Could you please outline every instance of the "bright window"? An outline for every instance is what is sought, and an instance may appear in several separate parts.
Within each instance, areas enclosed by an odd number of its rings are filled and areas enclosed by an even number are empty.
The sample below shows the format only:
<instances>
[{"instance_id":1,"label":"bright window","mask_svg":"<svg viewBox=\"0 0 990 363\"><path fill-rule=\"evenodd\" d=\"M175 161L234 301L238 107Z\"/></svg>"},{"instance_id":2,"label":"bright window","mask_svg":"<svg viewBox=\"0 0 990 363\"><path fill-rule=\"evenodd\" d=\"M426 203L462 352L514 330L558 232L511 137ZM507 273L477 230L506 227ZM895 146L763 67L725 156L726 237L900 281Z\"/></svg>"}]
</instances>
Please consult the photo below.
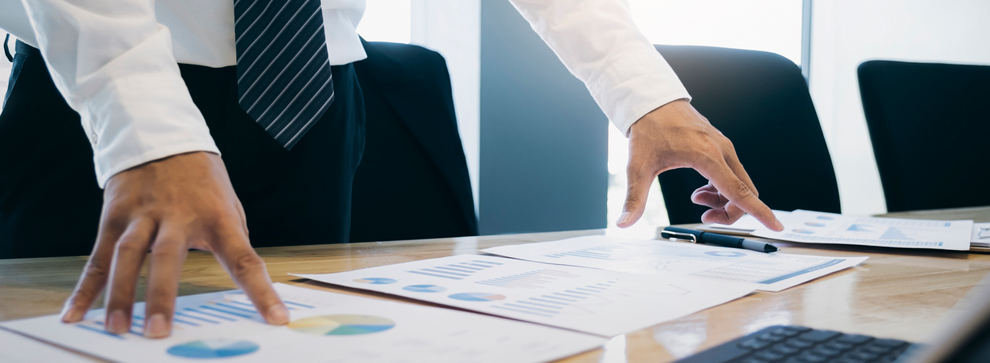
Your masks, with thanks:
<instances>
[{"instance_id":1,"label":"bright window","mask_svg":"<svg viewBox=\"0 0 990 363\"><path fill-rule=\"evenodd\" d=\"M411 0L373 0L366 3L365 13L357 29L358 34L368 41L380 41L402 43L410 43L411 35Z\"/></svg>"}]
</instances>

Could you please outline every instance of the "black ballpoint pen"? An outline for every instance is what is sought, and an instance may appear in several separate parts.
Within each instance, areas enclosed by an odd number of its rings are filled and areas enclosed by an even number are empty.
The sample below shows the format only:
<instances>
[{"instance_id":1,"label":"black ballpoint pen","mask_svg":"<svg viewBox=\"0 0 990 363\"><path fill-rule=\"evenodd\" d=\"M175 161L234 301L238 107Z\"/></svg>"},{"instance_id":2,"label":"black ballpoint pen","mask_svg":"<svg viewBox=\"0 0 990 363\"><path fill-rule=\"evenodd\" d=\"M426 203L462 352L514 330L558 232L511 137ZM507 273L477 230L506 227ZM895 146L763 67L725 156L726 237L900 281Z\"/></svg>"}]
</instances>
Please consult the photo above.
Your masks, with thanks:
<instances>
[{"instance_id":1,"label":"black ballpoint pen","mask_svg":"<svg viewBox=\"0 0 990 363\"><path fill-rule=\"evenodd\" d=\"M739 248L768 253L778 251L777 247L771 244L757 241L749 240L739 237L718 234L690 229L675 227L665 227L661 232L661 238L685 240L700 243L716 245L724 247Z\"/></svg>"}]
</instances>

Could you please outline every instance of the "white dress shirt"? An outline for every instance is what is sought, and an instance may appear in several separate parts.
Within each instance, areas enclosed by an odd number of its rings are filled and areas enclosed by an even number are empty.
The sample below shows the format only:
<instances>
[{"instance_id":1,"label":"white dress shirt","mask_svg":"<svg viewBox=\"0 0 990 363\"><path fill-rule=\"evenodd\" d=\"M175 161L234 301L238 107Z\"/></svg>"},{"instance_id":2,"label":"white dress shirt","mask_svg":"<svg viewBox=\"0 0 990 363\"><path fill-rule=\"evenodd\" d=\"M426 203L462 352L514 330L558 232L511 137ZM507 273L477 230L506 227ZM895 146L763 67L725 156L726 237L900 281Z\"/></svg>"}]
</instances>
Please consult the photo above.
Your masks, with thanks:
<instances>
[{"instance_id":1,"label":"white dress shirt","mask_svg":"<svg viewBox=\"0 0 990 363\"><path fill-rule=\"evenodd\" d=\"M55 85L71 107L79 113L93 148L97 179L101 188L116 173L150 161L181 153L196 151L219 152L212 139L203 117L193 102L179 72L178 63L218 67L235 65L233 0L135 0L123 1L89 0L0 0L0 27L27 43L40 49L46 60ZM625 134L634 122L652 110L672 101L690 97L673 71L634 24L626 0L510 0L573 74L583 81L608 118ZM364 12L365 0L321 0L329 59L332 65L348 64L366 57L355 30Z\"/></svg>"}]
</instances>

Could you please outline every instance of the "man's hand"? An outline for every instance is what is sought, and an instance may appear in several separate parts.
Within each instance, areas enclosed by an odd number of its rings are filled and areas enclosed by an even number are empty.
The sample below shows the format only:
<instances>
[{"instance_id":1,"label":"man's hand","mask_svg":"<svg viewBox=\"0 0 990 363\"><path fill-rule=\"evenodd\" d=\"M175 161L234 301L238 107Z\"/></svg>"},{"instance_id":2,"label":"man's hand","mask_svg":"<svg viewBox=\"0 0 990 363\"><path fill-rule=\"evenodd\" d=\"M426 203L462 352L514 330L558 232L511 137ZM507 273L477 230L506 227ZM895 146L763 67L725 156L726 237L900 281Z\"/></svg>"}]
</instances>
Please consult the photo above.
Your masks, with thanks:
<instances>
[{"instance_id":1,"label":"man's hand","mask_svg":"<svg viewBox=\"0 0 990 363\"><path fill-rule=\"evenodd\" d=\"M740 162L730 141L715 128L685 100L678 100L663 106L649 113L633 124L630 130L630 155L627 169L628 189L623 212L616 225L623 228L630 226L642 216L650 186L661 172L686 167L694 169L711 182L693 192L692 202L712 208L702 215L702 222L710 223L732 224L745 213L751 214L771 230L780 231L783 227L767 206L758 199L758 192Z\"/></svg>"},{"instance_id":2,"label":"man's hand","mask_svg":"<svg viewBox=\"0 0 990 363\"><path fill-rule=\"evenodd\" d=\"M252 301L259 312L269 323L282 325L288 322L288 311L273 288L263 261L255 252L249 242L245 216L220 157L212 153L194 152L161 159L121 172L110 179L105 190L103 211L96 244L81 278L63 310L62 322L80 321L103 289L109 285L106 297L106 331L115 334L123 334L130 330L136 285L145 256L151 250L143 335L152 338L169 336L182 264L189 249L211 250L233 279Z\"/></svg>"}]
</instances>

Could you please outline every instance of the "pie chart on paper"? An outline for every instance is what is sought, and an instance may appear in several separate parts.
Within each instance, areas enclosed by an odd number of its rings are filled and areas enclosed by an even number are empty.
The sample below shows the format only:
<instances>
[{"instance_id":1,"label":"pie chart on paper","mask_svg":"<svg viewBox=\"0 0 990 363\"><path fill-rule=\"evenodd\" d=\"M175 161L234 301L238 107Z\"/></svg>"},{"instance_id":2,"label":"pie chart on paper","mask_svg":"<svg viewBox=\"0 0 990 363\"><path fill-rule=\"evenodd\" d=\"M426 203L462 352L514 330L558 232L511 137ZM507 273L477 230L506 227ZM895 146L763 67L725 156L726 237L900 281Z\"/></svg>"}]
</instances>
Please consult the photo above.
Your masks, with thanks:
<instances>
[{"instance_id":1,"label":"pie chart on paper","mask_svg":"<svg viewBox=\"0 0 990 363\"><path fill-rule=\"evenodd\" d=\"M430 285L412 285L404 287L403 289L408 291L430 293L443 292L447 290L446 288L441 286L435 285Z\"/></svg>"},{"instance_id":2,"label":"pie chart on paper","mask_svg":"<svg viewBox=\"0 0 990 363\"><path fill-rule=\"evenodd\" d=\"M242 340L220 339L207 339L205 340L198 340L176 345L169 348L166 352L170 355L185 358L209 359L233 357L252 353L258 350L259 346L253 342Z\"/></svg>"},{"instance_id":3,"label":"pie chart on paper","mask_svg":"<svg viewBox=\"0 0 990 363\"><path fill-rule=\"evenodd\" d=\"M375 333L391 329L395 326L395 322L389 319L382 317L370 315L356 315L345 314L341 315L332 315L314 316L300 319L290 322L287 326L292 330L303 333L315 335L358 335Z\"/></svg>"},{"instance_id":4,"label":"pie chart on paper","mask_svg":"<svg viewBox=\"0 0 990 363\"><path fill-rule=\"evenodd\" d=\"M397 280L389 278L360 278L353 280L354 282L372 284L389 284L396 283Z\"/></svg>"}]
</instances>

